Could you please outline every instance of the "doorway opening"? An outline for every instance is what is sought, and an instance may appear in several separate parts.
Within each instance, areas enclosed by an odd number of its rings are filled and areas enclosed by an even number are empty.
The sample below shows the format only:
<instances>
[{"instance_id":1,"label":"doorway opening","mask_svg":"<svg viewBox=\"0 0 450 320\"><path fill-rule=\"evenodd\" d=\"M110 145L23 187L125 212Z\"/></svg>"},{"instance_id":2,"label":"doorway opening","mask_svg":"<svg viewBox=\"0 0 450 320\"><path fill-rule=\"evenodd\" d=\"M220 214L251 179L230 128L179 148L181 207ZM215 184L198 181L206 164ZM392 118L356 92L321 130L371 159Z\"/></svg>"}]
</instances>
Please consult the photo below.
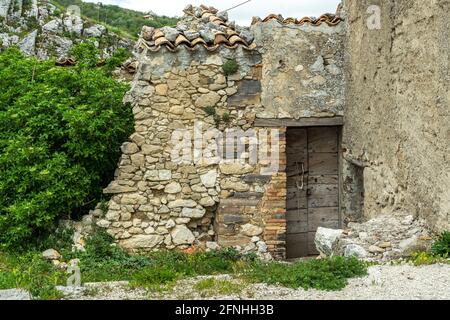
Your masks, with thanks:
<instances>
[{"instance_id":1,"label":"doorway opening","mask_svg":"<svg viewBox=\"0 0 450 320\"><path fill-rule=\"evenodd\" d=\"M287 222L286 245L286 254L288 259L292 259L317 255L314 240L317 227L340 228L340 176L339 141L340 127L308 127L306 128L288 128L287 133L286 147L287 159L287 189L286 218Z\"/></svg>"}]
</instances>

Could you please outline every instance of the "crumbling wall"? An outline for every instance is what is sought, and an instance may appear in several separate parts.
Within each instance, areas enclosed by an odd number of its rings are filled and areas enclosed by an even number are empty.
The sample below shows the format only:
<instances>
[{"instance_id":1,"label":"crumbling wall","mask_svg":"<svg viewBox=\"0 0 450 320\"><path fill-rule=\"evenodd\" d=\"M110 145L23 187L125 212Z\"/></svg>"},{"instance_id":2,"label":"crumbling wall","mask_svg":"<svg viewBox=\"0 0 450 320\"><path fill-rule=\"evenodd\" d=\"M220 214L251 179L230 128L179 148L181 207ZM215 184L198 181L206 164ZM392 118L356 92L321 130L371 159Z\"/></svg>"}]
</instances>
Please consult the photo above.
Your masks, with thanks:
<instances>
[{"instance_id":1,"label":"crumbling wall","mask_svg":"<svg viewBox=\"0 0 450 320\"><path fill-rule=\"evenodd\" d=\"M262 101L261 108L258 113L258 118L295 119L307 117L327 117L342 116L344 107L344 42L345 30L343 22L332 26L325 23L316 26L309 23L301 25L293 23L283 23L275 19L264 22L257 22L252 25L251 29L255 36L255 42L263 57Z\"/></svg>"},{"instance_id":2,"label":"crumbling wall","mask_svg":"<svg viewBox=\"0 0 450 320\"><path fill-rule=\"evenodd\" d=\"M396 1L370 0L348 0L344 2L347 15L348 32L346 41L347 59L346 69L348 85L346 95L345 122L343 141L346 150L345 157L352 162L360 162L363 168L365 196L364 203L364 216L370 216L398 211L410 212L425 218L433 229L439 231L450 228L450 110L449 106L450 94L450 49L449 44L450 22L450 2L445 0L427 1L400 0ZM368 28L367 21L375 13L366 11L372 5L377 5L381 10L381 29Z\"/></svg>"},{"instance_id":3,"label":"crumbling wall","mask_svg":"<svg viewBox=\"0 0 450 320\"><path fill-rule=\"evenodd\" d=\"M195 144L200 143L205 147L215 142L216 135L209 137L205 134L208 130L224 132L229 128L237 128L243 131L252 128L255 117L255 106L260 102L260 66L261 58L258 52L242 48L230 49L223 48L214 52L208 52L203 46L193 51L181 45L176 52L170 52L164 48L156 52L142 53L139 63L139 67L131 90L126 99L132 103L136 126L136 131L122 147L123 152L115 179L104 192L112 195L105 218L97 222L116 238L121 247L131 250L153 250L161 247L183 249L191 247L211 247L237 245L247 251L267 252L268 248L263 240L264 225L269 222L259 209L270 203L270 199L263 199L265 187L272 179L260 179L260 164L250 164L243 160L211 162L206 154L196 159ZM172 152L177 146L174 134L179 129L188 134L190 161L183 163L176 162ZM238 61L240 71L227 77L222 69L222 64L230 59ZM282 187L275 192L284 192ZM196 130L203 135L197 137ZM230 117L224 121L224 114Z\"/></svg>"}]
</instances>

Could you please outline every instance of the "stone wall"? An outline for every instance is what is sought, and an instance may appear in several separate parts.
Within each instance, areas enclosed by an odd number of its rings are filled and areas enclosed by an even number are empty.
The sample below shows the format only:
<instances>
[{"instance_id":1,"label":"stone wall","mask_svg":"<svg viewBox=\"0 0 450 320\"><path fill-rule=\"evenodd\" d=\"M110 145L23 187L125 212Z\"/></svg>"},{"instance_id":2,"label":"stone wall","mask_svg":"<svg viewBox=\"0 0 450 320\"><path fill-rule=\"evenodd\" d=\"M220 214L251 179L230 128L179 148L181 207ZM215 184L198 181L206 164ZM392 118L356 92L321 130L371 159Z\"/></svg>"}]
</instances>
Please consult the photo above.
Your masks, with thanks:
<instances>
[{"instance_id":1,"label":"stone wall","mask_svg":"<svg viewBox=\"0 0 450 320\"><path fill-rule=\"evenodd\" d=\"M262 106L258 113L258 118L278 118L297 119L305 117L327 117L342 116L344 107L344 48L345 26L342 22L335 26L329 26L324 23L318 26L309 24L299 25L291 23L283 24L274 19L266 22L258 22L252 25L251 29L255 36L255 41L263 57Z\"/></svg>"},{"instance_id":2,"label":"stone wall","mask_svg":"<svg viewBox=\"0 0 450 320\"><path fill-rule=\"evenodd\" d=\"M259 22L252 26L251 32L239 29L241 39L238 45L217 45L227 32L230 44L237 33L219 21L220 27L204 21L217 21L212 8L204 8L201 15L196 8L189 7L184 11L187 15L176 29L164 28L164 41L159 31L144 27L142 40L137 43L140 48L139 68L126 100L132 103L136 124L136 131L122 147L123 154L114 180L104 192L113 195L105 218L97 222L116 238L119 245L132 251L142 250L199 248L206 249L234 246L245 252L255 252L281 259L285 257L286 225L286 127L259 128L254 125L257 118L296 119L303 117L327 117L342 116L344 83L342 38L344 30L342 26L282 24L277 21ZM238 161L223 161L211 164L200 158L189 164L174 162L172 151L177 147L171 140L177 130L184 130L193 146L214 141L213 137L199 138L194 134L200 130L212 129L219 133L246 132L241 139L245 145L244 150L235 149L234 141L222 141L224 147L231 147ZM223 28L213 37L202 38L215 40L207 48L189 43L185 46L176 43L188 42L184 37L207 35L211 28ZM235 60L239 67L238 72L227 76L221 66L228 60ZM257 136L258 163L249 162ZM279 162L277 169L270 171L272 156ZM188 23L201 31L196 34L183 25ZM276 138L278 150L269 151L273 143ZM173 38L167 48L159 45L168 43L169 38ZM272 137L267 141L261 140L263 135Z\"/></svg>"},{"instance_id":3,"label":"stone wall","mask_svg":"<svg viewBox=\"0 0 450 320\"><path fill-rule=\"evenodd\" d=\"M115 236L121 246L130 250L154 250L158 248L185 249L190 247L213 248L220 246L239 245L245 251L267 252L267 246L262 237L267 217L261 215L260 206L267 207L266 213L274 211L270 192L265 199L265 184L272 182L271 176L260 176L260 166L235 162L210 163L203 161L179 164L173 161L172 154L175 147L172 137L175 130L186 130L190 135L188 140L194 144L199 142L209 143L208 137L202 137L200 142L194 133L201 126L203 131L210 129L224 132L228 128L238 128L244 131L251 128L256 115L256 106L260 104L261 84L261 58L258 52L239 48L233 50L224 48L212 53L203 48L193 51L181 46L175 53L162 49L157 52L142 53L137 74L126 99L132 103L136 124L136 131L122 147L123 154L114 180L104 192L113 195L104 219L97 222ZM222 64L229 59L235 59L239 65L239 71L227 77L222 69Z\"/></svg>"},{"instance_id":4,"label":"stone wall","mask_svg":"<svg viewBox=\"0 0 450 320\"><path fill-rule=\"evenodd\" d=\"M430 1L415 1L347 0L345 4L347 15L348 33L346 42L348 90L346 96L345 123L343 138L347 162L360 167L363 177L364 193L364 215L368 217L382 213L407 212L424 217L435 231L450 229L450 110L449 106L450 50L448 43L450 28L450 2L442 0ZM369 30L366 23L369 16L366 11L370 5L378 5L381 9L381 30Z\"/></svg>"},{"instance_id":5,"label":"stone wall","mask_svg":"<svg viewBox=\"0 0 450 320\"><path fill-rule=\"evenodd\" d=\"M126 100L132 104L135 120L135 132L122 147L123 152L114 180L104 191L112 196L105 216L95 222L116 238L119 245L131 251L169 249L212 249L234 246L245 252L257 252L266 257L284 258L286 250L286 126L283 121L294 123L297 119L345 117L341 153L341 206L344 222L349 223L381 214L394 212L422 215L437 232L449 228L450 187L449 143L450 139L449 98L449 68L448 23L449 1L437 0L430 5L412 1L368 1L346 0L340 13L344 21L330 16L307 23L279 17L256 20L249 31L228 22L225 14L208 7L186 7L184 20L177 27L161 30L145 27L138 45L140 49L139 67ZM260 119L269 119L279 127L272 127L279 142L279 168L267 175L270 159L264 158L255 163L249 163L256 137L269 134L268 129L255 127ZM201 145L231 148L239 161L210 161L219 151L204 157L191 147ZM368 30L366 9L373 4L381 5L381 30ZM183 152L176 143L185 140L189 145L188 149L193 161L180 163L173 160L174 151ZM247 133L239 140L245 144L244 150L235 149L235 141L217 139L217 135L239 131ZM234 59L240 68L237 73L226 75L222 67L225 62ZM260 152L267 151L272 143L257 141ZM374 239L370 244L376 246L387 244ZM209 130L207 136L195 135ZM411 235L417 232L412 226Z\"/></svg>"}]
</instances>

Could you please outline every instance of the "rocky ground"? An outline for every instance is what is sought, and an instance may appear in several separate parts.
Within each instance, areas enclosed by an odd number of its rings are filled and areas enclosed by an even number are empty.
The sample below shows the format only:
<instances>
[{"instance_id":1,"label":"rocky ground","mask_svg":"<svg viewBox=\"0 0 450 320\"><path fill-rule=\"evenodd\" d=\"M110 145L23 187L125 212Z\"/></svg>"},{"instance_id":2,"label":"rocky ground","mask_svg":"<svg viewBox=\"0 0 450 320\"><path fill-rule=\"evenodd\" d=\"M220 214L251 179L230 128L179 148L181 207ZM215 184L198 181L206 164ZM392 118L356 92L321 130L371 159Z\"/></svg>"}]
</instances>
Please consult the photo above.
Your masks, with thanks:
<instances>
[{"instance_id":1,"label":"rocky ground","mask_svg":"<svg viewBox=\"0 0 450 320\"><path fill-rule=\"evenodd\" d=\"M386 262L399 259L410 256L414 252L428 251L431 247L433 238L427 229L425 221L419 219L415 219L412 215L398 214L391 215L381 215L367 221L359 223L349 223L344 230L336 230L323 228L319 228L316 235L315 242L317 248L324 256L337 255L348 257L354 256L367 261L382 262Z\"/></svg>"},{"instance_id":2,"label":"rocky ground","mask_svg":"<svg viewBox=\"0 0 450 320\"><path fill-rule=\"evenodd\" d=\"M41 1L7 0L0 0L0 51L9 47L17 45L24 54L30 56L37 56L39 59L46 60L53 57L60 59L68 58L69 52L73 45L81 42L87 39L95 39L94 44L103 50L104 58L109 57L113 52L119 48L131 49L134 44L131 40L122 38L115 34L108 31L106 27L102 25L92 23L91 21L83 20L77 10L68 10L62 13L57 7L50 3Z\"/></svg>"},{"instance_id":3,"label":"rocky ground","mask_svg":"<svg viewBox=\"0 0 450 320\"><path fill-rule=\"evenodd\" d=\"M403 265L383 265L370 267L368 276L362 278L350 279L348 286L344 290L331 292L315 290L292 289L262 284L246 284L229 276L219 276L214 279L230 284L228 291L234 292L225 294L212 294L211 291L194 288L197 283L209 277L200 277L180 281L172 290L165 292L149 292L143 289L131 289L126 282L119 282L104 284L86 284L84 288L72 290L61 288L66 294L66 299L71 300L144 300L148 299L163 300L171 300L186 299L190 300L205 299L242 300L260 300L264 299L275 300L405 300L450 300L450 265L438 264L418 267L405 264ZM29 299L29 295L25 291L13 290L0 291L0 300L9 299ZM212 290L216 292L221 290Z\"/></svg>"},{"instance_id":4,"label":"rocky ground","mask_svg":"<svg viewBox=\"0 0 450 320\"><path fill-rule=\"evenodd\" d=\"M165 300L172 299L222 299L226 300L245 299L260 300L264 299L275 300L398 300L402 299L413 300L423 300L427 299L438 300L450 299L450 265L434 265L418 267L407 265L391 266L386 265L369 267L369 276L362 278L350 279L348 286L341 291L330 292L315 290L292 289L262 284L250 285L240 284L242 292L229 295L224 294L211 295L206 291L197 290L192 287L206 277L180 281L174 289L168 293L147 293L143 290L128 290L125 285L110 286L97 292L90 290L91 295L84 295L72 297L71 299L161 299ZM218 278L235 284L239 281L227 276L222 276Z\"/></svg>"}]
</instances>

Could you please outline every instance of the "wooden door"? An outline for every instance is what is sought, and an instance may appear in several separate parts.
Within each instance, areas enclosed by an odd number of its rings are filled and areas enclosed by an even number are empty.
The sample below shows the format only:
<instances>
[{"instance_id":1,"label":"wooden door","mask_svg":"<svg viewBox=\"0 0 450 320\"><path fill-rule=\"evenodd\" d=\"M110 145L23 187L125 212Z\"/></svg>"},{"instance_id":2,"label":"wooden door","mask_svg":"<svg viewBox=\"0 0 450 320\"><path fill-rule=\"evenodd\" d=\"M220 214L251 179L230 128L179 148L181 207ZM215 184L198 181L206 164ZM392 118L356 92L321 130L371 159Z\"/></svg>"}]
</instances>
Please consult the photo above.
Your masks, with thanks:
<instances>
[{"instance_id":1,"label":"wooden door","mask_svg":"<svg viewBox=\"0 0 450 320\"><path fill-rule=\"evenodd\" d=\"M287 250L287 258L298 258L317 254L314 243L315 232L319 226L330 228L339 228L339 171L338 148L338 127L313 127L311 128L297 128L289 129L287 133Z\"/></svg>"}]
</instances>

